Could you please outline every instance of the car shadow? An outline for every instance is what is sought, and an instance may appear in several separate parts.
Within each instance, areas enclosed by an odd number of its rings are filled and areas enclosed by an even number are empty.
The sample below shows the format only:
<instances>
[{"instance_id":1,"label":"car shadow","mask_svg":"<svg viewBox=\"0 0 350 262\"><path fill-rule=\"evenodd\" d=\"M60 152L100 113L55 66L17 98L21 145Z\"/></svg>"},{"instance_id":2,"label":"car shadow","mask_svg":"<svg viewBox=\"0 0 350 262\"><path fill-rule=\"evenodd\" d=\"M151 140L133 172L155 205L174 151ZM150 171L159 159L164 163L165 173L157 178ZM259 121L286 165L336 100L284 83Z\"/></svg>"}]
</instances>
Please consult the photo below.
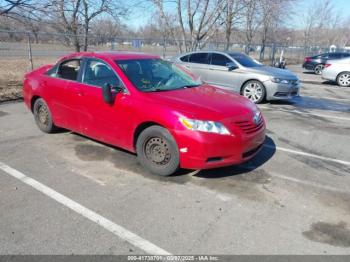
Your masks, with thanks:
<instances>
[{"instance_id":1,"label":"car shadow","mask_svg":"<svg viewBox=\"0 0 350 262\"><path fill-rule=\"evenodd\" d=\"M86 161L97 160L103 160L110 161L115 164L116 167L124 169L142 175L142 176L153 180L157 180L165 182L171 182L183 184L189 181L191 176L203 178L218 178L216 179L248 173L258 168L265 163L270 160L275 153L276 147L274 141L267 135L263 146L259 153L250 160L242 164L220 168L204 170L197 170L179 169L177 172L170 176L164 177L152 174L142 167L138 162L136 154L114 146L101 142L95 140L80 134L72 132L72 138L75 142L79 142L75 147L78 152L78 156ZM95 146L84 143L90 140L90 141L96 142Z\"/></svg>"},{"instance_id":2,"label":"car shadow","mask_svg":"<svg viewBox=\"0 0 350 262\"><path fill-rule=\"evenodd\" d=\"M327 80L320 83L323 83L321 84L334 86L336 87L339 87L335 81Z\"/></svg>"},{"instance_id":3,"label":"car shadow","mask_svg":"<svg viewBox=\"0 0 350 262\"><path fill-rule=\"evenodd\" d=\"M303 71L303 74L316 75L313 71Z\"/></svg>"},{"instance_id":4,"label":"car shadow","mask_svg":"<svg viewBox=\"0 0 350 262\"><path fill-rule=\"evenodd\" d=\"M340 101L336 101L329 99L318 98L305 96L299 96L301 97L296 97L291 100L283 101L270 101L270 105L275 106L284 105L288 105L294 107L295 110L299 110L301 113L305 113L307 110L312 109L322 110L329 111L346 112L350 112L350 103Z\"/></svg>"},{"instance_id":5,"label":"car shadow","mask_svg":"<svg viewBox=\"0 0 350 262\"><path fill-rule=\"evenodd\" d=\"M238 165L234 165L226 167L211 169L202 170L195 174L194 176L199 178L216 179L224 178L225 177L241 175L252 171L258 168L264 164L272 158L276 151L276 146L274 142L271 137L267 136L266 137L264 144L258 154L256 155L250 160L244 163ZM187 169L187 175L189 171ZM181 170L183 172L186 170ZM186 174L186 173L181 174Z\"/></svg>"}]
</instances>

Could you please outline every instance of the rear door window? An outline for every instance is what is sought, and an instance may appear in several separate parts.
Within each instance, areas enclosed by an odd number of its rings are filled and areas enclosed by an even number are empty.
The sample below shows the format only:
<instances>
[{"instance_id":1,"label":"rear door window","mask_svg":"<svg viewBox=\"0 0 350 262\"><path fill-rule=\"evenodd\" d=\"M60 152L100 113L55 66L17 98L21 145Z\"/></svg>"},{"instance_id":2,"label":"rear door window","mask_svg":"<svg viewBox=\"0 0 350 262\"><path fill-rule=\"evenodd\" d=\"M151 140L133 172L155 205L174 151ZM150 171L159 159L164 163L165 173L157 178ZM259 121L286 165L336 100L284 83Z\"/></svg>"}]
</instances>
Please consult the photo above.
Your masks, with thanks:
<instances>
[{"instance_id":1,"label":"rear door window","mask_svg":"<svg viewBox=\"0 0 350 262\"><path fill-rule=\"evenodd\" d=\"M328 59L337 59L341 57L341 54L337 53L331 53L328 55Z\"/></svg>"},{"instance_id":2,"label":"rear door window","mask_svg":"<svg viewBox=\"0 0 350 262\"><path fill-rule=\"evenodd\" d=\"M81 63L81 60L79 59L70 59L72 60L65 61L60 64L57 71L57 77L63 79L75 81L77 81Z\"/></svg>"},{"instance_id":3,"label":"rear door window","mask_svg":"<svg viewBox=\"0 0 350 262\"><path fill-rule=\"evenodd\" d=\"M189 58L189 62L193 63L204 64L209 64L208 53L195 53L191 54Z\"/></svg>"}]
</instances>

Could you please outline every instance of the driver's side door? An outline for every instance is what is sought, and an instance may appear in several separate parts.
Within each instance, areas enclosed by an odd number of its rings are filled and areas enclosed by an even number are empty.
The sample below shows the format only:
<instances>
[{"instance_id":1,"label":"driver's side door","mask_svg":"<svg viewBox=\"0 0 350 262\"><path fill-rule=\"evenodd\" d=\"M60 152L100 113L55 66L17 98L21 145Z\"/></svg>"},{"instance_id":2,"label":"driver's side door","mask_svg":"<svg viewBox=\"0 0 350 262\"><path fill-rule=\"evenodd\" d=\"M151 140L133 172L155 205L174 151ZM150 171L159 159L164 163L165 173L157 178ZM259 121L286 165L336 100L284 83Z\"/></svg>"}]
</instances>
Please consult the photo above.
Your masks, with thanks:
<instances>
[{"instance_id":1,"label":"driver's side door","mask_svg":"<svg viewBox=\"0 0 350 262\"><path fill-rule=\"evenodd\" d=\"M240 69L238 67L233 70L229 70L227 64L231 63L232 64L237 64L227 57L221 54L216 53L212 53L210 61L210 68L208 72L207 78L207 82L212 85L220 87L224 89L227 89L232 91L239 92L242 83L240 82L239 73Z\"/></svg>"},{"instance_id":2,"label":"driver's side door","mask_svg":"<svg viewBox=\"0 0 350 262\"><path fill-rule=\"evenodd\" d=\"M114 103L109 104L104 101L102 87L107 84L110 84L115 87L123 85L119 77L109 64L102 60L93 58L85 59L84 60L83 72L81 82L81 88L83 112L80 119L81 131L83 134L96 139L110 144L122 146L129 121L128 113L128 109L130 105L130 96L127 90L120 92L114 92Z\"/></svg>"}]
</instances>

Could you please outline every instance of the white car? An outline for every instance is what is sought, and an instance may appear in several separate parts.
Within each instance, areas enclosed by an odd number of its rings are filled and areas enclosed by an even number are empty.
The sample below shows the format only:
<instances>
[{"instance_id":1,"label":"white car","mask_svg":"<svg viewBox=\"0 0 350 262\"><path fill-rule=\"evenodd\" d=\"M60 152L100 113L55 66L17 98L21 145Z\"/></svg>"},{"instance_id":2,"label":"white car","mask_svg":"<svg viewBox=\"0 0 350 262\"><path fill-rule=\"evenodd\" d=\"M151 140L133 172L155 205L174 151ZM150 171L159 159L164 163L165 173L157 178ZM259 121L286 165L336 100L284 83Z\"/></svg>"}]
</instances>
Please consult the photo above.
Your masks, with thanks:
<instances>
[{"instance_id":1,"label":"white car","mask_svg":"<svg viewBox=\"0 0 350 262\"><path fill-rule=\"evenodd\" d=\"M330 80L336 82L339 86L348 87L350 86L350 58L344 58L346 59L334 60L330 60L326 63L322 72L322 78L328 80Z\"/></svg>"}]
</instances>

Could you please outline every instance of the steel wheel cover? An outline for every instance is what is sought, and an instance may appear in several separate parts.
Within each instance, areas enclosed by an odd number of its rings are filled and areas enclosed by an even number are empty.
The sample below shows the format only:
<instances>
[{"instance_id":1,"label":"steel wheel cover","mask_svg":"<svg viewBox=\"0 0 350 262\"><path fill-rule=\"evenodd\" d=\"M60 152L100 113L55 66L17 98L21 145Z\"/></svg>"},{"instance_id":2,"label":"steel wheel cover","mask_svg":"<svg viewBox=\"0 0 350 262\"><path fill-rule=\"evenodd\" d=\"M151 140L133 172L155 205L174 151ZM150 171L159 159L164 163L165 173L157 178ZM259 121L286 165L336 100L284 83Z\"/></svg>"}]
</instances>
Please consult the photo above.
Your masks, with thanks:
<instances>
[{"instance_id":1,"label":"steel wheel cover","mask_svg":"<svg viewBox=\"0 0 350 262\"><path fill-rule=\"evenodd\" d=\"M165 165L169 163L171 158L171 155L169 146L166 140L162 138L158 137L154 137L152 138L151 138L145 143L144 150L145 155L148 160L157 165Z\"/></svg>"},{"instance_id":2,"label":"steel wheel cover","mask_svg":"<svg viewBox=\"0 0 350 262\"><path fill-rule=\"evenodd\" d=\"M38 119L40 123L46 126L48 125L49 121L49 112L46 106L42 105L38 108Z\"/></svg>"}]
</instances>

